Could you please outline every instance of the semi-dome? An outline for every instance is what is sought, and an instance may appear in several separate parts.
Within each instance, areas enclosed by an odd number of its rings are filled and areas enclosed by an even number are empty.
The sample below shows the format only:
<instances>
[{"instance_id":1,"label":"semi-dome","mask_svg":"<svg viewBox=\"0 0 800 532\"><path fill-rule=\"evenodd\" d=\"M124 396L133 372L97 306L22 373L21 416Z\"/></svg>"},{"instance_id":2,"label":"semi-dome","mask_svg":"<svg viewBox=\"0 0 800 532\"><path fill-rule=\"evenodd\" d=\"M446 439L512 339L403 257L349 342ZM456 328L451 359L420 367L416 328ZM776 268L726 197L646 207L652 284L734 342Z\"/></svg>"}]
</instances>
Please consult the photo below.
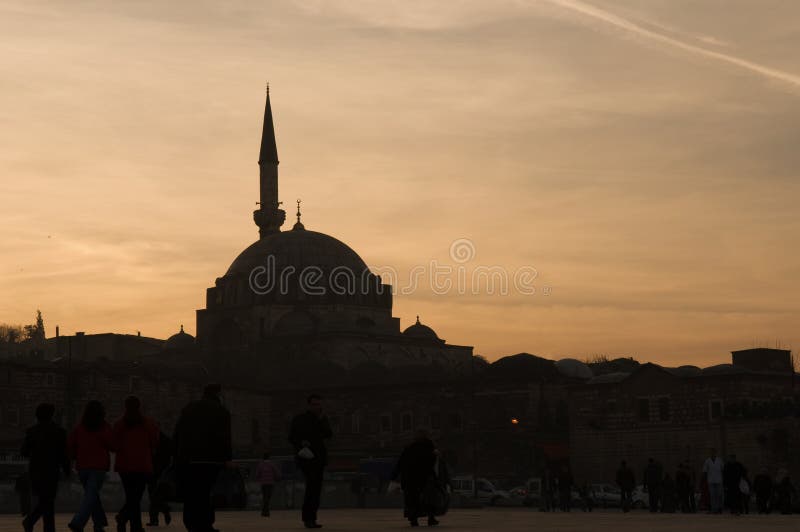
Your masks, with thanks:
<instances>
[{"instance_id":1,"label":"semi-dome","mask_svg":"<svg viewBox=\"0 0 800 532\"><path fill-rule=\"evenodd\" d=\"M414 338L430 340L441 341L441 340L433 329L428 326L421 323L417 315L416 323L407 328L403 331L403 335Z\"/></svg>"},{"instance_id":2,"label":"semi-dome","mask_svg":"<svg viewBox=\"0 0 800 532\"><path fill-rule=\"evenodd\" d=\"M586 364L576 359L566 358L557 361L555 364L556 368L564 375L571 378L586 379L590 379L594 376L590 367Z\"/></svg>"},{"instance_id":3,"label":"semi-dome","mask_svg":"<svg viewBox=\"0 0 800 532\"><path fill-rule=\"evenodd\" d=\"M164 349L180 350L184 350L193 348L195 344L195 338L184 331L183 325L181 325L180 331L167 339L164 345Z\"/></svg>"},{"instance_id":4,"label":"semi-dome","mask_svg":"<svg viewBox=\"0 0 800 532\"><path fill-rule=\"evenodd\" d=\"M226 275L242 274L249 275L256 268L260 266L269 268L274 266L277 272L283 271L288 267L293 267L298 275L308 267L320 268L324 272L330 272L334 270L346 270L358 276L362 275L369 268L354 250L339 240L323 233L301 229L294 230L278 232L265 236L248 247L233 261Z\"/></svg>"}]
</instances>

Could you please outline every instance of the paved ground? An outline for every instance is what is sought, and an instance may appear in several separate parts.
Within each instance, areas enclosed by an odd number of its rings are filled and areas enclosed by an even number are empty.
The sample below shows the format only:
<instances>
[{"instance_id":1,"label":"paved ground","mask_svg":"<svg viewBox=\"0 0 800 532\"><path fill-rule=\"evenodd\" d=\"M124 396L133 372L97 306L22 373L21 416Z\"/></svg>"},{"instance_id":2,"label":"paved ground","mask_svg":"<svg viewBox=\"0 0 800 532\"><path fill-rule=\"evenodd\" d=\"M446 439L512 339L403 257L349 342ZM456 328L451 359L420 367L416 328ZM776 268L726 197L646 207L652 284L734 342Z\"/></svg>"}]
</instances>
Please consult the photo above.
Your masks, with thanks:
<instances>
[{"instance_id":1,"label":"paved ground","mask_svg":"<svg viewBox=\"0 0 800 532\"><path fill-rule=\"evenodd\" d=\"M472 530L509 532L552 531L564 532L583 531L624 531L649 532L699 530L706 532L723 532L777 530L800 530L800 515L785 516L777 515L762 516L754 515L736 517L728 515L714 516L702 514L691 515L675 514L651 514L647 512L635 512L625 515L618 512L605 511L589 513L551 514L525 509L481 509L477 510L455 510L441 518L441 524L438 528L445 530ZM320 522L324 524L324 531L366 531L405 530L409 528L398 510L349 510L324 510L320 512ZM273 530L303 530L297 511L275 511L270 519L262 518L254 512L234 512L218 514L217 527L223 532L263 532ZM0 515L0 532L17 532L21 531L20 520L16 516ZM170 527L150 528L151 531L179 532L183 530L179 522L173 522ZM59 531L66 531L67 515L60 515L58 519Z\"/></svg>"}]
</instances>

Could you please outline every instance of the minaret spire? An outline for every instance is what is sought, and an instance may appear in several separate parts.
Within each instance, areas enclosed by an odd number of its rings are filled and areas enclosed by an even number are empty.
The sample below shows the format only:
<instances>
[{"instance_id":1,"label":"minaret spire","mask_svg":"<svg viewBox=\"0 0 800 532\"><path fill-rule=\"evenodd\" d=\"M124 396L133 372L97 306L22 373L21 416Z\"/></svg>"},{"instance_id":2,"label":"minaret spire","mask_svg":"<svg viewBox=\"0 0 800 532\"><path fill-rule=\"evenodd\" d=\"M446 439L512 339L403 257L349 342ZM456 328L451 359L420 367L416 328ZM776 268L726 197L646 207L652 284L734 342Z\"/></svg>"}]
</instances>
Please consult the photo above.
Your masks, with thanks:
<instances>
[{"instance_id":1,"label":"minaret spire","mask_svg":"<svg viewBox=\"0 0 800 532\"><path fill-rule=\"evenodd\" d=\"M278 201L278 159L269 89L269 84L267 84L266 97L261 143L258 163L260 171L260 208L254 212L254 220L259 229L261 238L273 233L279 232L285 218L285 212L280 207L281 202Z\"/></svg>"}]
</instances>

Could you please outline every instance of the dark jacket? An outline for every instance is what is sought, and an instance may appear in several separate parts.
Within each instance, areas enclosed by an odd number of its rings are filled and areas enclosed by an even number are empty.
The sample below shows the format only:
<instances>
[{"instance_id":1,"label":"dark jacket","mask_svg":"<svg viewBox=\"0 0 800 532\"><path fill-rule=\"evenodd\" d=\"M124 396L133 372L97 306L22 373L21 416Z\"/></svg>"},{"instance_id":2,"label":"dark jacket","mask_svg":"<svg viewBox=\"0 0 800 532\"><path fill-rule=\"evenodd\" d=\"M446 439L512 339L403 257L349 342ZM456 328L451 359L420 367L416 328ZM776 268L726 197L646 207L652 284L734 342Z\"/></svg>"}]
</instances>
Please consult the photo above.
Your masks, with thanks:
<instances>
[{"instance_id":1,"label":"dark jacket","mask_svg":"<svg viewBox=\"0 0 800 532\"><path fill-rule=\"evenodd\" d=\"M633 471L630 467L626 466L620 468L617 472L616 481L619 486L621 490L632 491L635 487L635 476Z\"/></svg>"},{"instance_id":2,"label":"dark jacket","mask_svg":"<svg viewBox=\"0 0 800 532\"><path fill-rule=\"evenodd\" d=\"M425 438L416 440L404 448L397 463L393 476L395 479L399 478L403 489L421 489L425 484L428 478L434 475L434 467L436 459L434 443L429 439Z\"/></svg>"},{"instance_id":3,"label":"dark jacket","mask_svg":"<svg viewBox=\"0 0 800 532\"><path fill-rule=\"evenodd\" d=\"M309 448L314 455L313 463L323 466L327 465L327 449L324 440L332 437L332 431L327 417L319 417L312 412L308 411L294 417L291 423L289 435L289 440L297 453L303 448L302 442L306 440L309 444Z\"/></svg>"},{"instance_id":4,"label":"dark jacket","mask_svg":"<svg viewBox=\"0 0 800 532\"><path fill-rule=\"evenodd\" d=\"M59 470L63 470L66 476L69 472L70 465L66 450L67 435L65 430L57 425L52 421L44 423L38 423L27 430L25 440L21 449L21 455L29 459L29 472L32 485L48 482L58 482Z\"/></svg>"},{"instance_id":5,"label":"dark jacket","mask_svg":"<svg viewBox=\"0 0 800 532\"><path fill-rule=\"evenodd\" d=\"M181 464L196 463L223 463L232 460L231 415L216 397L207 396L200 400L191 402L183 409L175 426L174 439L175 456L176 462Z\"/></svg>"},{"instance_id":6,"label":"dark jacket","mask_svg":"<svg viewBox=\"0 0 800 532\"><path fill-rule=\"evenodd\" d=\"M753 487L756 494L766 497L770 497L772 493L773 489L773 483L771 477L767 474L760 473L755 477Z\"/></svg>"},{"instance_id":7,"label":"dark jacket","mask_svg":"<svg viewBox=\"0 0 800 532\"><path fill-rule=\"evenodd\" d=\"M648 464L645 469L643 483L644 487L648 489L658 489L661 484L663 476L663 471L659 464L654 462Z\"/></svg>"}]
</instances>

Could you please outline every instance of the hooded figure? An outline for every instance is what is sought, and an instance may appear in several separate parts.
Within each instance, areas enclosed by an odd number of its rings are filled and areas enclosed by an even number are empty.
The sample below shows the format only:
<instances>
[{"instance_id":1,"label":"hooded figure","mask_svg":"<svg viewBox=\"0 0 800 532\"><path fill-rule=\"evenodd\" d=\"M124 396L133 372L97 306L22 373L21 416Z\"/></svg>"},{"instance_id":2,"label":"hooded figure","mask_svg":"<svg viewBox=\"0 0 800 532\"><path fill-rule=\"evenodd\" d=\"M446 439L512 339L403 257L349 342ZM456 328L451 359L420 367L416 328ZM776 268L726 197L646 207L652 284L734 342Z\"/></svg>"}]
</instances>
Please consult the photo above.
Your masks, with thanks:
<instances>
[{"instance_id":1,"label":"hooded figure","mask_svg":"<svg viewBox=\"0 0 800 532\"><path fill-rule=\"evenodd\" d=\"M431 509L424 508L422 497L429 479L433 476L437 457L435 446L425 430L419 430L415 440L404 449L397 463L393 476L395 480L399 478L404 497L404 515L409 521L412 526L418 526L418 518L424 515L428 516L429 526L437 523L434 513Z\"/></svg>"}]
</instances>

